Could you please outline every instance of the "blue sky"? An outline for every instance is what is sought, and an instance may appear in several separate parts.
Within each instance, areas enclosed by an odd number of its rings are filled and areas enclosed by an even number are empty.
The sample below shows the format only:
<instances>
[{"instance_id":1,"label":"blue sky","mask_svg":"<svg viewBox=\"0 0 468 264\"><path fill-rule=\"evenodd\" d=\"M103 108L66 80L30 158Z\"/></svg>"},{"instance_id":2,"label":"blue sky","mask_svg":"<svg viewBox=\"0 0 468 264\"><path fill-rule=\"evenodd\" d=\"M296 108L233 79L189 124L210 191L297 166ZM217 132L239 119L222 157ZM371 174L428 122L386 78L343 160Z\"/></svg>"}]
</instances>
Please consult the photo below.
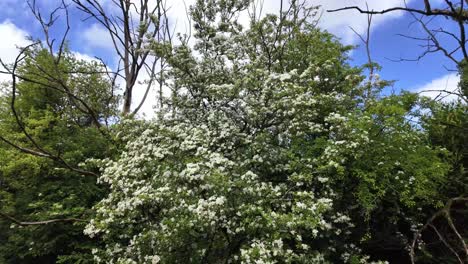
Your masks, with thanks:
<instances>
[{"instance_id":1,"label":"blue sky","mask_svg":"<svg viewBox=\"0 0 468 264\"><path fill-rule=\"evenodd\" d=\"M404 38L396 34L403 34L421 37L425 36L419 25L412 23L414 19L411 15L402 12L386 14L374 17L371 36L371 54L374 61L379 63L383 68L380 74L384 79L397 81L393 88L396 92L402 89L408 90L437 89L453 89L459 80L455 72L448 72L446 68L454 69L455 65L440 53L432 54L425 57L418 62L397 62L391 61L403 58L411 59L418 56L423 50L417 41ZM24 45L26 36L37 38L42 37L40 26L30 12L25 0L0 0L0 34L3 38L0 42L0 57L7 61L12 60L15 53L15 45ZM110 65L114 65L116 61L106 31L92 20L82 21L84 15L72 5L70 9L72 28L69 36L70 48L85 58L101 57ZM320 22L320 26L336 35L346 44L361 45L351 53L351 64L356 65L362 65L367 59L365 51L357 37L349 28L350 26L360 33L364 33L366 29L366 16L354 11L346 11L335 13L324 12ZM176 26L176 31L186 31L186 26L184 6L182 0L167 1L172 7L169 15ZM354 5L365 7L366 0L307 0L312 5L322 5L322 10ZM367 0L370 9L379 10L385 8L403 5L402 0ZM60 0L36 0L40 9L46 13L59 4ZM440 27L450 30L454 25L443 17L430 22L434 28ZM277 11L279 6L279 0L264 0L264 13ZM407 0L408 5L412 7L421 8L422 1L416 0ZM151 100L145 104L144 111L150 113L152 103L156 100L150 95ZM62 23L53 33L59 35L63 30L63 21L59 19L58 24ZM434 7L442 4L442 0L431 0ZM454 44L443 38L444 45ZM185 0L186 4L191 4L195 0ZM101 0L105 2L110 0Z\"/></svg>"}]
</instances>

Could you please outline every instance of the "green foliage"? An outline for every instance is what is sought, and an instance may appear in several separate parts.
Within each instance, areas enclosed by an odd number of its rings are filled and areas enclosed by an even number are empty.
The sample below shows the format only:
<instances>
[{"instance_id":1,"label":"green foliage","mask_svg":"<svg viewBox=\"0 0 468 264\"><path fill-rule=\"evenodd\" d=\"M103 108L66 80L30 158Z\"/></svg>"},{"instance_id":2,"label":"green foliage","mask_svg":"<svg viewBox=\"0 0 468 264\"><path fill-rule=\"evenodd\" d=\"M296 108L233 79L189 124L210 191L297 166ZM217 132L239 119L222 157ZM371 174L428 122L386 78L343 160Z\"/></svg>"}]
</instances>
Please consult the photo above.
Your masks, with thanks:
<instances>
[{"instance_id":1,"label":"green foliage","mask_svg":"<svg viewBox=\"0 0 468 264\"><path fill-rule=\"evenodd\" d=\"M343 47L329 34L319 30L311 23L296 14L315 10L296 5L280 16L268 15L262 20L252 20L249 28L245 30L231 18L248 5L242 1L199 1L191 10L195 25L197 41L194 48L197 55L185 44L175 48L169 57L172 97L166 98L168 107L157 122L138 123L138 129L121 131L127 144L120 158L97 161L104 171L99 180L110 187L110 194L96 206L96 215L87 227L85 233L103 240L105 247L95 249L96 262L141 263L324 263L328 262L366 263L378 259L393 259L376 251L386 237L402 256L416 225L426 220L421 208L438 208L444 201L438 190L448 182L446 175L452 167L447 161L448 151L431 145L427 132L410 120L417 114L418 97L410 93L379 98L375 96L386 83L375 78L366 84L359 70L346 64L348 47Z\"/></svg>"},{"instance_id":2,"label":"green foliage","mask_svg":"<svg viewBox=\"0 0 468 264\"><path fill-rule=\"evenodd\" d=\"M15 105L18 120L10 107L12 96L8 92L0 97L0 134L13 143L0 145L0 212L22 221L41 221L53 219L80 218L86 221L52 223L45 225L19 225L5 216L0 222L0 263L389 263L408 262L408 249L416 232L448 199L466 194L466 105L460 101L449 104L434 102L410 93L384 96L379 93L390 83L379 79L377 74L365 78L363 68L349 66L347 52L352 48L343 45L332 35L317 28L313 19L317 9L292 0L290 8L278 15L269 14L260 19L252 15L249 27L245 29L235 19L253 2L248 0L199 0L189 11L194 24L196 41L193 48L180 36L182 43L176 46L166 43L151 43L153 52L167 61L169 68L163 76L172 93L165 98L157 119L151 121L117 120L118 97L114 96L111 81L102 74L98 63L78 60L67 50L60 61L42 48L30 50L20 66ZM449 262L453 259L442 250L440 244L431 243L430 248L422 247L422 263ZM51 159L30 155L12 145L39 151L43 149L60 157L71 167L89 170L99 175L97 179L71 170L59 159ZM462 215L454 215L454 223L463 230ZM465 88L465 68L461 67L462 79L459 87ZM11 84L5 84L5 91L11 91ZM113 123L111 132L105 129L109 123Z\"/></svg>"},{"instance_id":3,"label":"green foliage","mask_svg":"<svg viewBox=\"0 0 468 264\"><path fill-rule=\"evenodd\" d=\"M421 115L422 126L427 132L428 139L433 144L447 150L448 155L444 156L444 161L451 166L450 170L446 177L446 182L439 190L438 195L441 200L448 201L455 198L464 197L468 194L468 179L466 176L466 169L468 165L467 147L468 111L466 103L466 95L460 95L457 100L449 102L435 102L426 98L422 100L422 106L426 107L424 112ZM463 249L459 238L453 236L454 228L459 232L461 237L466 240L468 236L466 222L466 210L468 203L462 201L455 204L445 216L436 218L432 223L433 229L438 229L444 238L447 244L456 251ZM423 238L425 242L418 257L421 262L434 263L458 263L459 261L446 245L441 243L438 237L433 236L432 230L423 230ZM465 85L466 72L460 71L461 76L460 87L463 92ZM427 218L432 217L433 210L428 209L423 212ZM450 226L446 219L452 220L453 226Z\"/></svg>"},{"instance_id":4,"label":"green foliage","mask_svg":"<svg viewBox=\"0 0 468 264\"><path fill-rule=\"evenodd\" d=\"M453 164L450 180L446 186L445 191L447 199L457 194L468 194L468 185L465 168L468 166L468 157L466 152L467 148L468 140L466 131L468 127L468 109L466 105L460 102L442 103L428 102L429 114L423 116L423 123L424 127L428 132L431 142L436 145L446 148L451 154L447 159L448 163Z\"/></svg>"},{"instance_id":5,"label":"green foliage","mask_svg":"<svg viewBox=\"0 0 468 264\"><path fill-rule=\"evenodd\" d=\"M27 132L41 148L59 156L69 164L76 166L90 157L101 158L111 155L109 142L92 123L89 114L79 110L83 105L61 91L64 87L54 79L63 81L72 92L85 100L102 121L115 113L115 102L109 101L108 81L99 74L72 74L68 72L94 72L100 70L96 63L81 61L66 53L57 67L51 55L45 49L37 49L30 52L19 70L23 80L17 83L15 107L21 122ZM103 194L103 189L97 186L95 177L81 175L66 168L59 162L23 153L3 143L0 147L0 211L21 221L40 221L52 219L75 218L87 218L90 214L90 209ZM90 263L90 247L97 244L82 234L84 223L57 222L46 225L18 225L3 218L0 223L2 232L0 247L0 262L5 263L69 263ZM25 136L9 108L11 100L10 94L5 94L1 99L0 133L19 146L33 149L37 147Z\"/></svg>"}]
</instances>

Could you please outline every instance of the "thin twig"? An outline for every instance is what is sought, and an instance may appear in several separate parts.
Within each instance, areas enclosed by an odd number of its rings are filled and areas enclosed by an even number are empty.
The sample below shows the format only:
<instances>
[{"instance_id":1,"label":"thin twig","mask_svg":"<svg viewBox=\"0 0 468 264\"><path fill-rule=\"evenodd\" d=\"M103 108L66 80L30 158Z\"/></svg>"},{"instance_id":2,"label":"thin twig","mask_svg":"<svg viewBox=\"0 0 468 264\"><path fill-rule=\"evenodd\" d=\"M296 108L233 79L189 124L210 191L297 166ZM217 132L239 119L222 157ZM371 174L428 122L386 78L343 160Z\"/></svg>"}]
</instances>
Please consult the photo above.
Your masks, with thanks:
<instances>
[{"instance_id":1,"label":"thin twig","mask_svg":"<svg viewBox=\"0 0 468 264\"><path fill-rule=\"evenodd\" d=\"M4 213L0 212L0 216L4 218L9 220L14 223L22 226L39 225L44 225L61 222L87 222L86 220L75 218L54 219L53 219L41 221L21 221L15 218Z\"/></svg>"}]
</instances>

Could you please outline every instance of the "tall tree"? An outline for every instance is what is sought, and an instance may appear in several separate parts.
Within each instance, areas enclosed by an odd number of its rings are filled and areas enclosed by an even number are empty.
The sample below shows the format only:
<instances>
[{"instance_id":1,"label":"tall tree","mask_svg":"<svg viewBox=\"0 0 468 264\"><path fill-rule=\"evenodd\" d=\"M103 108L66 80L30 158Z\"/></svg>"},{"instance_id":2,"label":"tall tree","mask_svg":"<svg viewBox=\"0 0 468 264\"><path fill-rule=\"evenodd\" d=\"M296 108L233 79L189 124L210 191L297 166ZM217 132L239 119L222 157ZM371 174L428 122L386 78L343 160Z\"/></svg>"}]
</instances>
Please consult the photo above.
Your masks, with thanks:
<instances>
[{"instance_id":1,"label":"tall tree","mask_svg":"<svg viewBox=\"0 0 468 264\"><path fill-rule=\"evenodd\" d=\"M198 1L191 9L197 41L193 51L187 44L176 47L169 58L174 96L168 99L173 113L156 122L135 122L126 138L125 152L114 160L101 161L103 173L99 179L110 187L110 194L95 207L97 213L86 229L85 233L103 240L105 247L95 252L95 259L100 262L161 263L185 262L194 263L324 263L328 262L364 263L390 257L376 254L369 256L363 251L370 240L383 238L377 225L391 226L389 233L402 231L396 222L405 221L408 225L421 222L418 213L407 216L407 212L418 212L417 207L441 203L437 191L445 182L449 167L442 158L446 151L427 145L427 135L407 121L417 100L415 95L365 98L369 87L360 85L363 78L360 69L347 65L346 48L339 44L333 36L316 28L310 17L315 9L294 1L279 14L251 20L250 28L244 30L235 18L250 5L250 1L227 1ZM387 83L374 78L371 89L379 90Z\"/></svg>"},{"instance_id":2,"label":"tall tree","mask_svg":"<svg viewBox=\"0 0 468 264\"><path fill-rule=\"evenodd\" d=\"M139 111L147 96L149 91L157 76L155 72L157 63L160 62L160 71L163 71L164 62L160 61L162 58L153 55L148 47L149 42L155 41L159 43L171 41L171 34L165 1L159 0L152 1L148 0L134 1L126 0L112 1L111 6L105 6L101 1L95 0L73 0L77 7L88 15L93 18L107 30L112 40L114 51L117 55L119 59L119 67L116 72L123 72L123 76L125 82L122 113L124 115L135 114ZM145 94L140 102L132 109L134 89L141 72L146 70L149 78L146 88Z\"/></svg>"},{"instance_id":3,"label":"tall tree","mask_svg":"<svg viewBox=\"0 0 468 264\"><path fill-rule=\"evenodd\" d=\"M91 263L90 248L95 242L85 237L82 232L86 218L90 216L90 207L103 196L104 190L96 185L96 169L79 169L79 164L90 158L103 158L113 154L109 138L94 125L93 118L78 109L80 105L68 94L60 91L60 84L53 80L59 79L66 83L71 93L85 99L88 105L99 120L105 120L117 114L118 99L110 94L109 81L103 74L90 72L99 72L100 65L95 62L81 61L65 50L59 65L63 72L74 72L74 74L56 76L54 57L44 48L38 47L27 52L28 56L18 67L17 72L28 81L21 80L16 83L15 94L7 93L0 97L0 134L3 141L0 146L0 227L1 231L0 263ZM34 149L39 146L41 153L49 153L57 158L52 159L26 152L25 149ZM5 83L5 87L11 90L11 83ZM15 112L10 111L13 103ZM32 142L28 137L34 138Z\"/></svg>"}]
</instances>

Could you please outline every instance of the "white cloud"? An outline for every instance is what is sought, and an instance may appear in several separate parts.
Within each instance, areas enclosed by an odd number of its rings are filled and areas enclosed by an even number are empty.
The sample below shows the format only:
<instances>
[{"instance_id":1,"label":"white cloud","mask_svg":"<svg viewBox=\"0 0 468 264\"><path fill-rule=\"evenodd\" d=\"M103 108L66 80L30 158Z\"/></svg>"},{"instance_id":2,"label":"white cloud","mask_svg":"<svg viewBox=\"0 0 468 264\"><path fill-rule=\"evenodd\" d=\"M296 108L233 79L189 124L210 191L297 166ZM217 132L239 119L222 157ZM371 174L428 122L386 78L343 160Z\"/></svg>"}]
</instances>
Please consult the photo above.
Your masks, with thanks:
<instances>
[{"instance_id":1,"label":"white cloud","mask_svg":"<svg viewBox=\"0 0 468 264\"><path fill-rule=\"evenodd\" d=\"M82 36L83 40L88 47L92 48L96 48L113 49L113 43L110 36L109 32L102 26L98 24L93 24L88 28L83 31Z\"/></svg>"},{"instance_id":2,"label":"white cloud","mask_svg":"<svg viewBox=\"0 0 468 264\"><path fill-rule=\"evenodd\" d=\"M148 87L145 81L149 81L150 77L148 73L145 69L142 69L138 77L138 81L133 88L132 109L133 111L139 105L143 98L147 88ZM148 119L149 119L155 116L155 110L154 108L157 104L157 90L156 88L157 82L153 80L153 83L149 90L147 97L139 111L138 114L143 115ZM123 79L122 82L121 87L124 87ZM150 64L150 62L147 63Z\"/></svg>"},{"instance_id":3,"label":"white cloud","mask_svg":"<svg viewBox=\"0 0 468 264\"><path fill-rule=\"evenodd\" d=\"M74 51L72 51L72 53L75 57L76 59L85 61L90 62L99 62L99 60L94 57L91 56L87 54Z\"/></svg>"},{"instance_id":4,"label":"white cloud","mask_svg":"<svg viewBox=\"0 0 468 264\"><path fill-rule=\"evenodd\" d=\"M364 10L367 10L366 3L367 3L370 10L375 10L377 11L399 6L404 6L404 1L402 0L350 0L312 0L311 3L315 5L320 5L323 13L319 25L323 28L340 37L345 44L357 44L358 38L354 32L349 28L351 27L360 34L365 34L367 27L367 15L359 13L357 10L347 10L329 13L326 10L336 9L351 6L357 6ZM376 29L377 27L386 23L391 23L397 18L402 16L405 13L400 11L398 12L390 12L383 15L374 15L372 21L371 29ZM406 0L408 5L415 0Z\"/></svg>"},{"instance_id":5,"label":"white cloud","mask_svg":"<svg viewBox=\"0 0 468 264\"><path fill-rule=\"evenodd\" d=\"M0 42L0 57L4 63L13 63L19 52L18 47L23 47L29 44L28 36L27 32L24 31L15 26L14 24L9 21L5 21L2 23L0 23L0 36L3 36L3 38ZM10 79L10 75L0 74L0 82L6 81Z\"/></svg>"},{"instance_id":6,"label":"white cloud","mask_svg":"<svg viewBox=\"0 0 468 264\"><path fill-rule=\"evenodd\" d=\"M189 7L194 4L195 4L195 0L173 0L167 1L167 5L166 7L168 10L167 14L169 18L169 21L174 30L175 33L186 34L188 35L193 34L193 24L191 25L188 17Z\"/></svg>"},{"instance_id":7,"label":"white cloud","mask_svg":"<svg viewBox=\"0 0 468 264\"><path fill-rule=\"evenodd\" d=\"M459 89L458 84L461 77L456 73L452 73L442 76L422 85L415 88L410 91L421 93L420 94L431 98L445 101L449 101L457 99L457 96L443 91L446 91L459 93Z\"/></svg>"},{"instance_id":8,"label":"white cloud","mask_svg":"<svg viewBox=\"0 0 468 264\"><path fill-rule=\"evenodd\" d=\"M322 15L320 23L321 27L340 37L345 44L357 44L358 37L352 31L349 27L354 28L359 34L364 34L367 29L367 19L366 15L361 14L356 11L346 11L334 13L327 13L326 10L330 9L334 9L346 6L356 5L365 9L366 5L366 0L308 0L308 4L315 6L321 5L320 11ZM195 0L172 0L167 2L169 8L168 15L175 31L182 34L186 33L195 32L191 29L187 14L188 8L196 2ZM379 10L404 4L403 0L380 0L369 1L369 9ZM257 4L263 2L262 12L262 16L271 13L278 14L280 7L280 0L256 0ZM156 89L151 89L147 99L141 111L148 116L154 116L154 111L153 107L156 103ZM402 15L401 11L375 17L372 25L373 29ZM135 92L134 105L143 96L145 89L144 85L136 85ZM249 22L249 18L247 12L245 12L239 16L239 21L243 26L248 26ZM140 76L139 81L148 78L147 74L143 74L146 76ZM408 4L415 0L407 0ZM193 37L190 43L194 43ZM285 4L289 1L284 0Z\"/></svg>"},{"instance_id":9,"label":"white cloud","mask_svg":"<svg viewBox=\"0 0 468 264\"><path fill-rule=\"evenodd\" d=\"M12 63L18 54L18 47L22 47L27 45L31 42L28 39L28 34L24 31L15 26L14 24L9 21L6 21L0 24L0 35L5 37L0 42L0 58L8 63Z\"/></svg>"},{"instance_id":10,"label":"white cloud","mask_svg":"<svg viewBox=\"0 0 468 264\"><path fill-rule=\"evenodd\" d=\"M358 6L365 10L367 1L370 10L381 10L398 6L404 6L404 0L308 0L307 3L313 6L320 6L319 15L322 14L319 26L340 37L345 44L358 44L358 38L350 28L351 27L359 33L364 34L367 29L367 15L361 14L356 10L347 10L333 13L329 13L325 10L335 9L350 6ZM185 12L185 6L189 6L195 3L195 0L173 0L168 3L171 8L169 11L169 15L174 23L177 22L176 31L184 33L189 31L187 18ZM375 29L379 26L388 23L392 23L396 18L401 17L405 12L391 12L384 15L375 15L373 18L372 28ZM263 0L262 16L269 13L278 13L280 6L280 0ZM248 18L247 13L240 15L239 22L244 25L248 25ZM406 3L410 4L416 0L407 0ZM262 0L257 0L257 2L262 2ZM285 4L288 1L284 0Z\"/></svg>"},{"instance_id":11,"label":"white cloud","mask_svg":"<svg viewBox=\"0 0 468 264\"><path fill-rule=\"evenodd\" d=\"M104 61L102 61L95 57L93 57L87 54L74 51L71 51L71 52L76 59L83 61L90 62L94 62L98 64L100 66L104 66L104 68L102 69L106 69L109 73L113 72L113 71L110 66L106 65ZM103 64L104 62L104 65Z\"/></svg>"},{"instance_id":12,"label":"white cloud","mask_svg":"<svg viewBox=\"0 0 468 264\"><path fill-rule=\"evenodd\" d=\"M323 28L340 37L345 44L357 44L358 38L349 27L354 28L359 34L364 34L367 28L367 16L351 10L334 13L327 13L326 10L356 5L364 9L366 8L366 2L369 2L369 9L379 10L397 6L401 6L405 3L402 0L324 0L308 0L308 4L316 6L320 4L322 15L321 20L319 25ZM190 24L186 12L190 6L197 2L194 0L172 0L166 2L169 8L168 15L176 33L189 33L194 31L190 29ZM108 32L100 25L94 24L83 33L83 37L90 48L109 48L113 49ZM150 116L154 116L154 111L153 106L156 105L156 90L153 86L140 112ZM374 17L372 26L374 30L380 25L391 22L398 17L402 16L403 12L393 12L383 15ZM257 2L263 2L262 15L270 13L278 13L280 6L280 0L257 0ZM136 107L143 96L147 86L143 84L136 84L134 90L133 106ZM248 25L248 17L246 12L239 17L239 22L244 25ZM148 74L142 72L138 79L139 83L148 78ZM108 8L111 9L113 5L109 0L103 0L103 4ZM415 1L413 0L407 0L407 4ZM139 1L131 0L137 4ZM192 45L194 40L192 37L191 41ZM284 0L285 4L289 1Z\"/></svg>"}]
</instances>

